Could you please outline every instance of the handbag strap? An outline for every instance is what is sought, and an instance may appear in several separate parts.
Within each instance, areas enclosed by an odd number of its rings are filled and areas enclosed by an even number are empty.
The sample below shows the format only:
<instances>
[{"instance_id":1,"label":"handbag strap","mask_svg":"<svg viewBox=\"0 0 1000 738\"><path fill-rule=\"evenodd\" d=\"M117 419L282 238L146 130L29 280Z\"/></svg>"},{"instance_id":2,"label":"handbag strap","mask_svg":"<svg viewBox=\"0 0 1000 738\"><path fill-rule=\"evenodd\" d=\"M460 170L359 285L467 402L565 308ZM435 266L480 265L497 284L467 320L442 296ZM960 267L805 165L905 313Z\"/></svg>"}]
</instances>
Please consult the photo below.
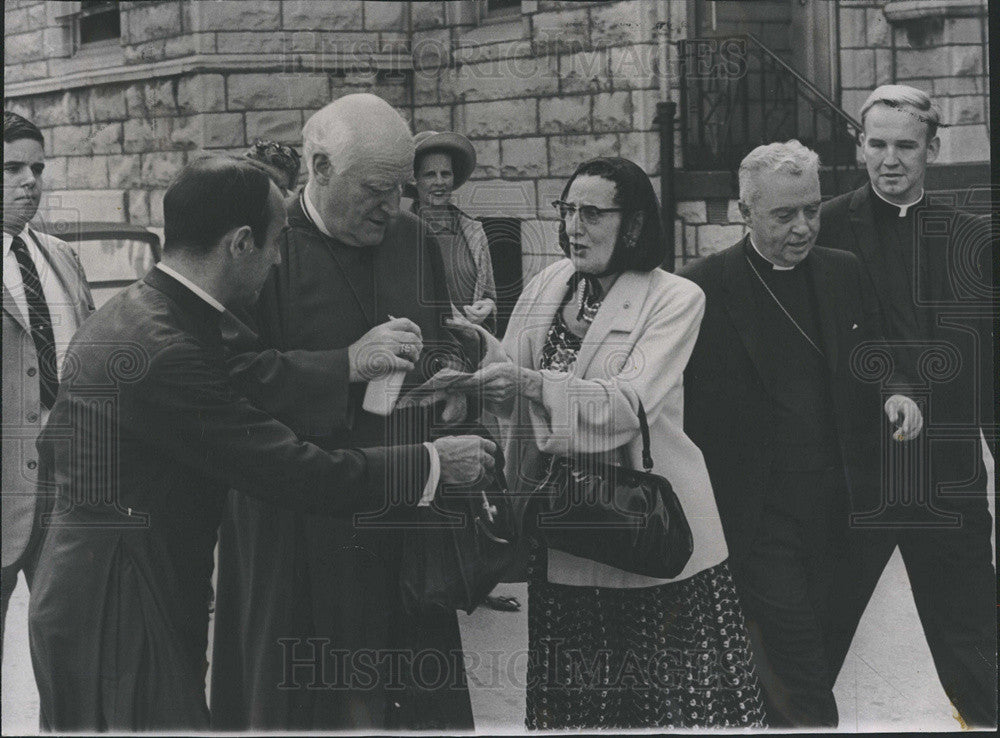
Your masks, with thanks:
<instances>
[{"instance_id":1,"label":"handbag strap","mask_svg":"<svg viewBox=\"0 0 1000 738\"><path fill-rule=\"evenodd\" d=\"M647 419L644 407L640 399L638 409L638 415L643 444L642 453L642 460L643 466L646 472L650 472L653 467L653 461L650 449L650 433Z\"/></svg>"}]
</instances>

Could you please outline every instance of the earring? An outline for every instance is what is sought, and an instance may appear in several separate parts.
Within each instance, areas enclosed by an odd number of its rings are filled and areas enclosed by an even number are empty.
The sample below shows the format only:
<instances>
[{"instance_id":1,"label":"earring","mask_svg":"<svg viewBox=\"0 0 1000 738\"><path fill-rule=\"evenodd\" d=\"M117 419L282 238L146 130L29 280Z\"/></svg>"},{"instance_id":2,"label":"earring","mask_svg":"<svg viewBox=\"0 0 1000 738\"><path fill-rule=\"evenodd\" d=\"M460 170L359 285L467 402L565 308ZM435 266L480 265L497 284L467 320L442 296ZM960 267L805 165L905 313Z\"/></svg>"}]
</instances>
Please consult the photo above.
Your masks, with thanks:
<instances>
[{"instance_id":1,"label":"earring","mask_svg":"<svg viewBox=\"0 0 1000 738\"><path fill-rule=\"evenodd\" d=\"M640 211L634 213L623 235L623 248L630 249L636 247L644 224L644 213Z\"/></svg>"}]
</instances>

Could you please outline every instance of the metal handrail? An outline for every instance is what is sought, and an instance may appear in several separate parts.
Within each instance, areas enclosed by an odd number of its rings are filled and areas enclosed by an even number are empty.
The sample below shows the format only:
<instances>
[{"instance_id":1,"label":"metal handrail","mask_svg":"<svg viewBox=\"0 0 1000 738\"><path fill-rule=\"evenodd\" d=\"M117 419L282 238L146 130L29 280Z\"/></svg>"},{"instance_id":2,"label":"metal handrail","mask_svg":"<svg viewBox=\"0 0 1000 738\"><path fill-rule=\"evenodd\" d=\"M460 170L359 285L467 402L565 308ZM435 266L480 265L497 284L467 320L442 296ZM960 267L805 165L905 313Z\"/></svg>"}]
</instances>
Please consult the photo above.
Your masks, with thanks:
<instances>
[{"instance_id":1,"label":"metal handrail","mask_svg":"<svg viewBox=\"0 0 1000 738\"><path fill-rule=\"evenodd\" d=\"M829 146L835 177L837 168L852 166L846 148L858 143L863 126L812 83L751 34L727 34L723 36L689 38L681 41L682 83L680 88L682 149L685 153L685 168L733 168L750 147L769 140L767 133L780 131L800 139L821 151ZM708 73L700 70L704 61L710 62ZM731 55L735 47L739 53L738 61ZM738 65L736 71L730 66L735 60ZM805 105L809 112L802 116Z\"/></svg>"},{"instance_id":2,"label":"metal handrail","mask_svg":"<svg viewBox=\"0 0 1000 738\"><path fill-rule=\"evenodd\" d=\"M731 37L733 38L744 37L753 43L762 52L794 78L800 84L806 87L811 93L817 97L834 113L841 118L859 133L863 131L862 124L837 105L837 103L828 97L811 82L766 46L753 34L743 34Z\"/></svg>"}]
</instances>

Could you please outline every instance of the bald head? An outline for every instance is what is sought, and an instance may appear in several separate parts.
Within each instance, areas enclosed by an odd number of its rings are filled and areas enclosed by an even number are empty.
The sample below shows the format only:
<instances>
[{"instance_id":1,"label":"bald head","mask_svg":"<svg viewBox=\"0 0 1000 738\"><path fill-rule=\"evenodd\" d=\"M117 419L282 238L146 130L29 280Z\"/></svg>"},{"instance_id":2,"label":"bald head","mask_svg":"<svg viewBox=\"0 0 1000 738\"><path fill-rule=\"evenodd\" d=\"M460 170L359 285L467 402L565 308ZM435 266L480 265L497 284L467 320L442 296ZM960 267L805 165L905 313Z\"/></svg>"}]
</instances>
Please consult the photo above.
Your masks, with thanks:
<instances>
[{"instance_id":1,"label":"bald head","mask_svg":"<svg viewBox=\"0 0 1000 738\"><path fill-rule=\"evenodd\" d=\"M325 156L334 172L342 173L355 163L363 163L371 157L390 162L412 165L414 146L408 125L395 109L384 100L373 94L360 93L346 95L332 102L311 116L303 127L304 153L310 177L314 176L317 167L316 154Z\"/></svg>"},{"instance_id":2,"label":"bald head","mask_svg":"<svg viewBox=\"0 0 1000 738\"><path fill-rule=\"evenodd\" d=\"M345 244L358 247L371 247L381 243L389 223L398 213L401 187L412 175L414 144L406 121L384 100L372 94L353 94L339 98L310 117L303 130L304 152L309 173L306 195L319 214L327 231Z\"/></svg>"}]
</instances>

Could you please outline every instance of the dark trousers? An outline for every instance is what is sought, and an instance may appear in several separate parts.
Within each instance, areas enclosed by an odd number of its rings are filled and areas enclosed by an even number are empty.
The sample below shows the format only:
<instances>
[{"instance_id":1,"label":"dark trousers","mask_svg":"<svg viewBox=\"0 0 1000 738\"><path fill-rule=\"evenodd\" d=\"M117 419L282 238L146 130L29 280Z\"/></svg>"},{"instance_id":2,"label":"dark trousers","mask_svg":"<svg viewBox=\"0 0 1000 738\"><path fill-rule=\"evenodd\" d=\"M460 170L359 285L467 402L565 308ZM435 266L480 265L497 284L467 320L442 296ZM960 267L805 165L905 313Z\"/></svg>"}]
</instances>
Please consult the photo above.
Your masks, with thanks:
<instances>
[{"instance_id":1,"label":"dark trousers","mask_svg":"<svg viewBox=\"0 0 1000 738\"><path fill-rule=\"evenodd\" d=\"M829 616L834 574L839 558L831 525L833 511L844 497L843 474L839 467L821 470L773 472L759 530L748 551L734 567L737 587L744 605L757 671L764 693L770 727L836 727L838 716L833 690L835 675L828 658Z\"/></svg>"},{"instance_id":2,"label":"dark trousers","mask_svg":"<svg viewBox=\"0 0 1000 738\"><path fill-rule=\"evenodd\" d=\"M895 548L899 547L911 586L917 611L943 688L964 721L971 727L994 727L997 721L997 683L996 578L990 541L991 521L984 495L937 505L961 514L961 526L939 529L914 527L876 530L852 530L849 549L852 562L846 571L850 572L837 587L843 595L837 604L839 611L832 616L837 628L832 635L830 663L835 675L841 668L860 620L885 567Z\"/></svg>"}]
</instances>

